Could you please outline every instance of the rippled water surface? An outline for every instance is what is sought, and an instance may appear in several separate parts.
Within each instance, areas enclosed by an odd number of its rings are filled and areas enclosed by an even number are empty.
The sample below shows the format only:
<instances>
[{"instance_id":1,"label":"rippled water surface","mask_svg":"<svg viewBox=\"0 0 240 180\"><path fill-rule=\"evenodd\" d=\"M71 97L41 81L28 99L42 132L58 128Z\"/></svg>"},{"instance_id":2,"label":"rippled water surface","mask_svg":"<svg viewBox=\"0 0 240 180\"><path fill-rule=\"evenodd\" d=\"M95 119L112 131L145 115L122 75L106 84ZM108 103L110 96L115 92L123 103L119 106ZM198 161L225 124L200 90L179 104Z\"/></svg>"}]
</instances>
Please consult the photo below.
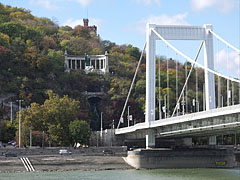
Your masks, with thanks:
<instances>
[{"instance_id":1,"label":"rippled water surface","mask_svg":"<svg viewBox=\"0 0 240 180\"><path fill-rule=\"evenodd\" d=\"M47 180L71 180L75 179L84 180L240 180L240 169L159 169L157 170L118 170L96 171L86 171L64 172L51 172L17 173L0 173L0 180L40 180L38 179Z\"/></svg>"}]
</instances>

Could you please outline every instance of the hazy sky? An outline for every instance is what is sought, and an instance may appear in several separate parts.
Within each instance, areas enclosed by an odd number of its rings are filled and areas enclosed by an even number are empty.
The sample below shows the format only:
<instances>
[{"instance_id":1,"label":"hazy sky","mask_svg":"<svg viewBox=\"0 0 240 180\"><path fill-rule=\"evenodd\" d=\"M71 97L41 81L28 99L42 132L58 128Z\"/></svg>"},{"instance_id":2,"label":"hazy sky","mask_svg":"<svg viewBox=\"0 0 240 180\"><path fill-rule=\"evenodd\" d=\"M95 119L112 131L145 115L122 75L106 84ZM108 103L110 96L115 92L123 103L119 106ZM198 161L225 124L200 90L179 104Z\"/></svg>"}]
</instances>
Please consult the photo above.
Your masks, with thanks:
<instances>
[{"instance_id":1,"label":"hazy sky","mask_svg":"<svg viewBox=\"0 0 240 180\"><path fill-rule=\"evenodd\" d=\"M98 25L98 32L103 40L109 40L118 44L133 44L141 49L145 41L145 35L146 23L167 24L194 25L201 26L204 24L213 24L213 29L216 33L236 47L240 49L240 0L0 0L3 4L25 8L31 10L32 14L39 17L47 17L57 22L60 26L64 25L75 26L82 23L82 19L88 17L90 21L90 25ZM194 57L200 42L188 43L185 44L177 42L176 46L181 47L189 56ZM217 54L215 46L216 60L219 63L215 66L220 69L220 68L223 63L227 53L227 48L222 44L218 45L219 52ZM229 58L234 63L229 63L229 67L227 67L230 72L238 72L239 55L229 50ZM168 52L174 56L174 52ZM161 55L166 55L166 53L161 53ZM226 68L225 63L224 64L223 68ZM185 45L189 43L189 47Z\"/></svg>"}]
</instances>

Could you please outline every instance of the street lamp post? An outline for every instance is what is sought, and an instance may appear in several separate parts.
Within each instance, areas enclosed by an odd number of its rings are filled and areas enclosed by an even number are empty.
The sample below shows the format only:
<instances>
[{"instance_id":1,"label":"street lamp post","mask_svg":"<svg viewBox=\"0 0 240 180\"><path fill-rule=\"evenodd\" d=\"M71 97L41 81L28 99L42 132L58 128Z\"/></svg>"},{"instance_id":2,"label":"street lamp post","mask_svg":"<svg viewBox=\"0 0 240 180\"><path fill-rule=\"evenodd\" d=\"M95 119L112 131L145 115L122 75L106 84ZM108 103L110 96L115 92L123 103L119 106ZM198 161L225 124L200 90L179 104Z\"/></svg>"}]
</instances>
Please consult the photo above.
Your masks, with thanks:
<instances>
[{"instance_id":1,"label":"street lamp post","mask_svg":"<svg viewBox=\"0 0 240 180\"><path fill-rule=\"evenodd\" d=\"M154 111L152 108L151 113L151 121L155 120L153 119Z\"/></svg>"},{"instance_id":2,"label":"street lamp post","mask_svg":"<svg viewBox=\"0 0 240 180\"><path fill-rule=\"evenodd\" d=\"M101 112L101 134L103 130L102 119L103 112Z\"/></svg>"},{"instance_id":3,"label":"street lamp post","mask_svg":"<svg viewBox=\"0 0 240 180\"><path fill-rule=\"evenodd\" d=\"M165 111L165 120L167 117L167 102L166 98L167 94L164 95L164 99Z\"/></svg>"},{"instance_id":4,"label":"street lamp post","mask_svg":"<svg viewBox=\"0 0 240 180\"><path fill-rule=\"evenodd\" d=\"M24 100L17 100L18 103L19 101L19 149L21 146L21 102Z\"/></svg>"},{"instance_id":5,"label":"street lamp post","mask_svg":"<svg viewBox=\"0 0 240 180\"><path fill-rule=\"evenodd\" d=\"M177 117L179 115L180 105L179 101L177 104Z\"/></svg>"},{"instance_id":6,"label":"street lamp post","mask_svg":"<svg viewBox=\"0 0 240 180\"><path fill-rule=\"evenodd\" d=\"M224 106L223 101L223 95L222 94L220 95L221 101L221 107L223 107Z\"/></svg>"},{"instance_id":7,"label":"street lamp post","mask_svg":"<svg viewBox=\"0 0 240 180\"><path fill-rule=\"evenodd\" d=\"M182 102L182 114L185 115L185 105L184 96L183 96L182 100L181 104Z\"/></svg>"},{"instance_id":8,"label":"street lamp post","mask_svg":"<svg viewBox=\"0 0 240 180\"><path fill-rule=\"evenodd\" d=\"M159 119L160 121L162 117L161 108L161 99L159 97Z\"/></svg>"},{"instance_id":9,"label":"street lamp post","mask_svg":"<svg viewBox=\"0 0 240 180\"><path fill-rule=\"evenodd\" d=\"M101 112L101 123L100 134L101 142L101 146L103 143L103 137L102 139L103 133L103 112Z\"/></svg>"},{"instance_id":10,"label":"street lamp post","mask_svg":"<svg viewBox=\"0 0 240 180\"><path fill-rule=\"evenodd\" d=\"M12 102L10 102L11 115L10 116L11 123L12 125L13 117L13 111Z\"/></svg>"},{"instance_id":11,"label":"street lamp post","mask_svg":"<svg viewBox=\"0 0 240 180\"><path fill-rule=\"evenodd\" d=\"M128 128L130 124L130 122L129 112L130 110L130 106L128 106Z\"/></svg>"},{"instance_id":12,"label":"street lamp post","mask_svg":"<svg viewBox=\"0 0 240 180\"><path fill-rule=\"evenodd\" d=\"M32 146L32 129L30 129L30 149Z\"/></svg>"},{"instance_id":13,"label":"street lamp post","mask_svg":"<svg viewBox=\"0 0 240 180\"><path fill-rule=\"evenodd\" d=\"M196 112L196 107L195 109L196 102L194 98L192 101L193 105L192 103L193 107L193 110L191 111Z\"/></svg>"}]
</instances>

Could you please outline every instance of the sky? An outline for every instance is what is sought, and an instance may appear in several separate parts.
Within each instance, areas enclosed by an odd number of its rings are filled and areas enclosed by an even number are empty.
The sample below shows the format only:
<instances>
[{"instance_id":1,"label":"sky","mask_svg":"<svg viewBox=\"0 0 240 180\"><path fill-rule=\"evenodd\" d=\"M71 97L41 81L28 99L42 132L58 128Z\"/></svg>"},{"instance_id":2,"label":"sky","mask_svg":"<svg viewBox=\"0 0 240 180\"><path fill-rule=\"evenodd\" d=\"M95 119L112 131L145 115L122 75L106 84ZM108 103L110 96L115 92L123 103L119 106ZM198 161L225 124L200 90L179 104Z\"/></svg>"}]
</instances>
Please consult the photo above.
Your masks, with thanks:
<instances>
[{"instance_id":1,"label":"sky","mask_svg":"<svg viewBox=\"0 0 240 180\"><path fill-rule=\"evenodd\" d=\"M32 14L38 17L46 17L55 21L60 26L68 25L72 27L83 24L82 19L88 17L90 25L97 25L98 29L98 33L103 40L109 40L118 44L131 44L142 49L146 39L146 23L152 23L162 25L185 25L202 26L205 24L213 24L213 31L238 49L240 48L240 0L0 0L2 4L20 7L30 10ZM214 40L214 46L216 67L220 72L224 69L228 71L234 78L239 76L239 64L240 58L238 54L225 46L224 44ZM194 58L199 46L200 42L178 42L172 41L174 45L192 58ZM169 56L174 56L181 61L180 57L170 50L166 50L166 47L161 48L163 44L159 43L159 47L164 51L157 51L160 55ZM226 55L231 62L225 67Z\"/></svg>"}]
</instances>

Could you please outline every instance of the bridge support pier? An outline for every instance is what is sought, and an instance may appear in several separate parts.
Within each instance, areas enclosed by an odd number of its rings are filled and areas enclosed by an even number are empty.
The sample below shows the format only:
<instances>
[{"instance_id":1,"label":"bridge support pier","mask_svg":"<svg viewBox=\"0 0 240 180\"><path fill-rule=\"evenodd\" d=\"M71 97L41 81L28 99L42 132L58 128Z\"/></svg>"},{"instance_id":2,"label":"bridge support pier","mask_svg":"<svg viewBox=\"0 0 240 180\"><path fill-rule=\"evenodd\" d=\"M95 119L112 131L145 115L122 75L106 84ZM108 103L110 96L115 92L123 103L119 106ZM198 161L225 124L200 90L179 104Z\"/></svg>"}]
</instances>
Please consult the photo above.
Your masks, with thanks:
<instances>
[{"instance_id":1,"label":"bridge support pier","mask_svg":"<svg viewBox=\"0 0 240 180\"><path fill-rule=\"evenodd\" d=\"M148 131L147 129L146 136L146 149L153 148L155 147L155 134L154 130L149 129Z\"/></svg>"},{"instance_id":2,"label":"bridge support pier","mask_svg":"<svg viewBox=\"0 0 240 180\"><path fill-rule=\"evenodd\" d=\"M178 147L192 147L192 138L191 137L187 137L185 138L175 139L175 146Z\"/></svg>"},{"instance_id":3,"label":"bridge support pier","mask_svg":"<svg viewBox=\"0 0 240 180\"><path fill-rule=\"evenodd\" d=\"M210 136L209 139L209 143L207 144L212 145L216 145L217 143L216 136Z\"/></svg>"}]
</instances>

